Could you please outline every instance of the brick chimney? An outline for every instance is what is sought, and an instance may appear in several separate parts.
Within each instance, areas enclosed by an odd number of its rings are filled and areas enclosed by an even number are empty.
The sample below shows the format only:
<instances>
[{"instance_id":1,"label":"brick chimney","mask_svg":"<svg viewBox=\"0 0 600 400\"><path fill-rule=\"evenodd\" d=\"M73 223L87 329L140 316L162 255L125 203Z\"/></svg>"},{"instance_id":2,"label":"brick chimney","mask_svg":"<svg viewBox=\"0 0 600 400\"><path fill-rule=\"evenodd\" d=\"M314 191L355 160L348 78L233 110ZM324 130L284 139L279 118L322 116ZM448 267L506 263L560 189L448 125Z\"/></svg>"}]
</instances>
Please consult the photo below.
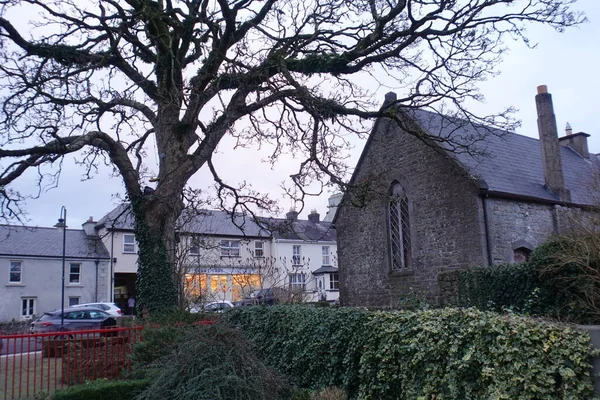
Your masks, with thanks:
<instances>
[{"instance_id":1,"label":"brick chimney","mask_svg":"<svg viewBox=\"0 0 600 400\"><path fill-rule=\"evenodd\" d=\"M537 94L535 97L538 119L538 128L540 139L545 186L559 197L563 201L570 201L570 193L565 187L560 150L556 120L553 108L552 98L551 94L547 92L547 85L542 85L537 87Z\"/></svg>"},{"instance_id":2,"label":"brick chimney","mask_svg":"<svg viewBox=\"0 0 600 400\"><path fill-rule=\"evenodd\" d=\"M580 132L573 134L572 129L568 122L565 129L565 136L559 138L559 144L565 147L569 147L583 157L589 160L589 153L587 139L590 135L584 132Z\"/></svg>"},{"instance_id":3,"label":"brick chimney","mask_svg":"<svg viewBox=\"0 0 600 400\"><path fill-rule=\"evenodd\" d=\"M319 223L320 221L320 214L314 208L308 216L308 220L313 223Z\"/></svg>"}]
</instances>

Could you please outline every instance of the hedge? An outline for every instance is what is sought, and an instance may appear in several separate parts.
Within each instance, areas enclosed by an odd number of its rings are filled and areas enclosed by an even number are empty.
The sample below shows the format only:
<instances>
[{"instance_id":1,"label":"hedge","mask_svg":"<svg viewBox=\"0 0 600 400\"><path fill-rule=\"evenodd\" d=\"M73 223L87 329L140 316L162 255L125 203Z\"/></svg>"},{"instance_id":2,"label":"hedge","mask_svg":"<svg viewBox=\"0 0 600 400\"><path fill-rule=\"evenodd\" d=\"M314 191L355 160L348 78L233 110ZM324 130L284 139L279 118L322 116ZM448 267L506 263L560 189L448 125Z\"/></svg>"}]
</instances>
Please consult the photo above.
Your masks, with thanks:
<instances>
[{"instance_id":1,"label":"hedge","mask_svg":"<svg viewBox=\"0 0 600 400\"><path fill-rule=\"evenodd\" d=\"M566 241L552 240L538 247L532 254L531 261L518 264L503 264L446 273L440 276L440 281L451 282L452 292L451 298L456 299L450 303L462 307L476 307L481 310L498 311L510 310L534 316L540 316L552 318L562 321L583 324L594 324L599 322L600 309L595 303L600 293L600 281L596 281L590 271L598 270L598 263L594 260L587 260L585 265L559 261L565 254L572 250Z\"/></svg>"},{"instance_id":2,"label":"hedge","mask_svg":"<svg viewBox=\"0 0 600 400\"><path fill-rule=\"evenodd\" d=\"M591 375L591 347L588 334L562 326L511 315L503 315L471 309L443 309L420 311L373 312L360 309L337 309L282 305L273 307L253 307L234 309L224 315L224 319L244 331L255 343L266 362L294 379L301 388L316 389L331 386L343 388L352 399L586 399L591 397L593 389Z\"/></svg>"},{"instance_id":3,"label":"hedge","mask_svg":"<svg viewBox=\"0 0 600 400\"><path fill-rule=\"evenodd\" d=\"M146 380L119 380L115 381L97 380L88 383L74 386L64 390L59 390L54 393L50 399L55 400L130 400L135 398L151 384Z\"/></svg>"}]
</instances>

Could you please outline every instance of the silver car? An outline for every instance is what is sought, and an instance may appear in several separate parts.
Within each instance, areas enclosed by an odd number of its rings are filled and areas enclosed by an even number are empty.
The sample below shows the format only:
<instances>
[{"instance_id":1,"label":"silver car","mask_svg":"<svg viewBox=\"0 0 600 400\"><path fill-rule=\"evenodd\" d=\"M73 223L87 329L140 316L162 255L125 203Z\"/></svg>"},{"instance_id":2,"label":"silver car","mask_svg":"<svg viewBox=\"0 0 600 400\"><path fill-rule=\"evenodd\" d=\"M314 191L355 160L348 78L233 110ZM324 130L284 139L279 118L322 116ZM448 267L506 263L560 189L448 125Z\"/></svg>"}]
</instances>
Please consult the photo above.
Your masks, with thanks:
<instances>
[{"instance_id":1,"label":"silver car","mask_svg":"<svg viewBox=\"0 0 600 400\"><path fill-rule=\"evenodd\" d=\"M31 324L31 329L32 333L41 333L84 330L99 329L113 327L117 325L117 321L114 317L102 310L88 307L78 307L76 308L68 308L64 310L64 323L62 323L61 310L47 312Z\"/></svg>"}]
</instances>

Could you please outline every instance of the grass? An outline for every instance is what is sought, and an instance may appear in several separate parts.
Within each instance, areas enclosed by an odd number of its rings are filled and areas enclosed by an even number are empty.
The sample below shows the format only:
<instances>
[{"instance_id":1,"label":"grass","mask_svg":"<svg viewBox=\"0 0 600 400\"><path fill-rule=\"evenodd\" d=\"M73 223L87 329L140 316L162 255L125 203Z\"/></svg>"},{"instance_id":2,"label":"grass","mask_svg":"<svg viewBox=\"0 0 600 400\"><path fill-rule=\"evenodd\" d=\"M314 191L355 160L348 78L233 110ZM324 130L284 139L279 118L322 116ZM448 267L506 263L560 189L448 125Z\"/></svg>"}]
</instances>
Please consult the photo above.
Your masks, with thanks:
<instances>
[{"instance_id":1,"label":"grass","mask_svg":"<svg viewBox=\"0 0 600 400\"><path fill-rule=\"evenodd\" d=\"M36 392L43 391L50 393L64 386L61 382L62 359L53 357L49 358L42 358L42 352L35 352L35 353L11 355L0 357L0 400L11 399L33 399Z\"/></svg>"}]
</instances>

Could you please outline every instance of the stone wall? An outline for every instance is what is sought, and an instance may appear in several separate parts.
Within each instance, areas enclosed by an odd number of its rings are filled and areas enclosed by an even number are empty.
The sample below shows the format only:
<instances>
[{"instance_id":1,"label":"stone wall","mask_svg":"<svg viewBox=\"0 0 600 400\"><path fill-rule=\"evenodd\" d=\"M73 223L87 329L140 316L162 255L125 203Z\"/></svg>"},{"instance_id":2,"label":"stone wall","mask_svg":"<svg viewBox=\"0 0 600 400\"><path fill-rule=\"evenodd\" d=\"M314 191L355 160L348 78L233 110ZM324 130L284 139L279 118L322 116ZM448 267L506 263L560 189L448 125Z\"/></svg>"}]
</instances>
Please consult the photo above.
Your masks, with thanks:
<instances>
[{"instance_id":1,"label":"stone wall","mask_svg":"<svg viewBox=\"0 0 600 400\"><path fill-rule=\"evenodd\" d=\"M396 307L399 302L409 297L425 297L432 302L438 302L438 274L443 271L462 269L476 265L484 265L486 260L485 241L481 202L477 188L456 166L455 161L433 150L415 137L398 131L397 127L383 121L373 133L355 178L356 183L370 183L368 202L361 207L349 205L350 195L346 198L339 208L336 224L340 273L341 301L343 305L382 306ZM408 192L413 263L413 268L406 271L390 271L388 232L389 228L387 207L390 185L397 180ZM354 195L353 200L355 204L361 199Z\"/></svg>"},{"instance_id":2,"label":"stone wall","mask_svg":"<svg viewBox=\"0 0 600 400\"><path fill-rule=\"evenodd\" d=\"M12 321L8 322L0 322L0 334L13 334L28 333L29 331L29 327L32 321Z\"/></svg>"},{"instance_id":3,"label":"stone wall","mask_svg":"<svg viewBox=\"0 0 600 400\"><path fill-rule=\"evenodd\" d=\"M516 248L525 246L532 250L549 239L557 230L556 206L551 205L527 203L510 200L491 198L486 200L488 207L488 222L492 252L493 263L510 263L514 262L513 252Z\"/></svg>"}]
</instances>

